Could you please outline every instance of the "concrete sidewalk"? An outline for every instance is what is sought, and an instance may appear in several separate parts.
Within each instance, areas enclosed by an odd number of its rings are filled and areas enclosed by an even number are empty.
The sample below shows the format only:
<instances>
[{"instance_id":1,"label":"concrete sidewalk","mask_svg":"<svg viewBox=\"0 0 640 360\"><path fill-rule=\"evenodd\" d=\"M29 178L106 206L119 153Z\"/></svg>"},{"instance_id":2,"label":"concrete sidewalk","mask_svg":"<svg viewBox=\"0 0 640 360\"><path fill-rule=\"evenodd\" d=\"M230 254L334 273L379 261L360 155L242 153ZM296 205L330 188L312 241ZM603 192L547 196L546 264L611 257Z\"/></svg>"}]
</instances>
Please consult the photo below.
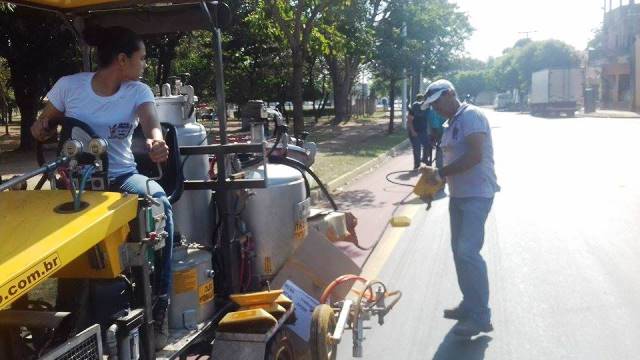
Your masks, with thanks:
<instances>
[{"instance_id":1,"label":"concrete sidewalk","mask_svg":"<svg viewBox=\"0 0 640 360\"><path fill-rule=\"evenodd\" d=\"M576 113L576 116L581 117L610 118L640 118L640 114L635 112L619 110L610 110L598 109L592 113L585 113L582 111Z\"/></svg>"}]
</instances>

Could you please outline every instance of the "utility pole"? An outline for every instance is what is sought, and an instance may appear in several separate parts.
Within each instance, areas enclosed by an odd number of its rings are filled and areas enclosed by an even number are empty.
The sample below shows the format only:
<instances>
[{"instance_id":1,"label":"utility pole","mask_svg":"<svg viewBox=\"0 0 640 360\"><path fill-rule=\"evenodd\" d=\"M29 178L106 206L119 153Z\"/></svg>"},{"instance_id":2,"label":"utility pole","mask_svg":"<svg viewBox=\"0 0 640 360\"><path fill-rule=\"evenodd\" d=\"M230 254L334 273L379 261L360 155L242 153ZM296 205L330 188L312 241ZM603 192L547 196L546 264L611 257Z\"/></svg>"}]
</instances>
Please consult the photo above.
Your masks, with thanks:
<instances>
[{"instance_id":1,"label":"utility pole","mask_svg":"<svg viewBox=\"0 0 640 360\"><path fill-rule=\"evenodd\" d=\"M407 124L407 79L406 68L404 68L403 71L402 94L402 125L406 130ZM406 37L407 33L406 23L403 22L401 35L403 39L403 43Z\"/></svg>"},{"instance_id":2,"label":"utility pole","mask_svg":"<svg viewBox=\"0 0 640 360\"><path fill-rule=\"evenodd\" d=\"M535 30L530 30L532 31L527 31L517 32L520 34L525 34L527 40L528 38L529 40L529 34L538 32Z\"/></svg>"},{"instance_id":3,"label":"utility pole","mask_svg":"<svg viewBox=\"0 0 640 360\"><path fill-rule=\"evenodd\" d=\"M362 102L361 106L362 110L362 116L364 117L366 113L366 98L365 93L366 89L365 78L365 73L363 68L362 75L362 96L361 94Z\"/></svg>"}]
</instances>

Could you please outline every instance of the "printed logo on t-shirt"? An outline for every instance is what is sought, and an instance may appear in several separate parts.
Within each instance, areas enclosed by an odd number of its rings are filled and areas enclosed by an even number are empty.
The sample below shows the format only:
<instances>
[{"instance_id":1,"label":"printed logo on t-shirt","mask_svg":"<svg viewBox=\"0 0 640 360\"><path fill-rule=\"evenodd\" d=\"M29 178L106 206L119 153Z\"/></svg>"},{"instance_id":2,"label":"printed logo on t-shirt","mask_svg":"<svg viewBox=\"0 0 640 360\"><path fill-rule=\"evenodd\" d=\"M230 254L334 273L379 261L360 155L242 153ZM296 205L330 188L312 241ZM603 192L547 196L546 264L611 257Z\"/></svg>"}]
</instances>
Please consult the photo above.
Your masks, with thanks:
<instances>
[{"instance_id":1,"label":"printed logo on t-shirt","mask_svg":"<svg viewBox=\"0 0 640 360\"><path fill-rule=\"evenodd\" d=\"M130 123L126 123L122 122L124 123L119 123L109 127L109 139L119 139L121 140L127 138L132 128L132 124Z\"/></svg>"}]
</instances>

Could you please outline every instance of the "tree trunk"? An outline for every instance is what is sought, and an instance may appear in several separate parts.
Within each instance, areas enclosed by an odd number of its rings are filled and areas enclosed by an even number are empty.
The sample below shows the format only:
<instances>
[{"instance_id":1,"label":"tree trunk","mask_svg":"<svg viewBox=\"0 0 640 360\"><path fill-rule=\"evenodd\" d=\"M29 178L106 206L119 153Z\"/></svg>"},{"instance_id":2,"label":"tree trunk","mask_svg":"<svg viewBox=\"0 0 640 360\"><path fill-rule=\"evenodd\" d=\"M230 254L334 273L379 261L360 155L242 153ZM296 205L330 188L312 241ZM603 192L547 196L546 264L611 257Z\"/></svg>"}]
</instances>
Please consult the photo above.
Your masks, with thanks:
<instances>
[{"instance_id":1,"label":"tree trunk","mask_svg":"<svg viewBox=\"0 0 640 360\"><path fill-rule=\"evenodd\" d=\"M14 90L15 101L21 115L20 128L20 144L18 149L22 151L28 151L33 149L35 144L35 140L31 135L30 128L37 116L38 109L38 105L43 94L39 91L38 87L37 75L27 66L23 66L19 59L12 58L8 59L11 72L11 79L21 79L21 81L12 81L11 84Z\"/></svg>"},{"instance_id":2,"label":"tree trunk","mask_svg":"<svg viewBox=\"0 0 640 360\"><path fill-rule=\"evenodd\" d=\"M348 108L350 104L348 103L349 97L349 88L342 82L335 82L333 88L334 86L334 100L335 124L345 121L349 118L349 113Z\"/></svg>"},{"instance_id":3,"label":"tree trunk","mask_svg":"<svg viewBox=\"0 0 640 360\"><path fill-rule=\"evenodd\" d=\"M412 78L410 99L409 101L410 103L415 100L416 96L418 95L420 91L421 79L421 70L419 64L414 64L413 68L412 69Z\"/></svg>"},{"instance_id":4,"label":"tree trunk","mask_svg":"<svg viewBox=\"0 0 640 360\"><path fill-rule=\"evenodd\" d=\"M390 81L389 98L390 113L388 130L388 134L392 134L394 130L395 105L395 88L396 82L397 81L394 80Z\"/></svg>"},{"instance_id":5,"label":"tree trunk","mask_svg":"<svg viewBox=\"0 0 640 360\"><path fill-rule=\"evenodd\" d=\"M26 96L19 96L16 91L16 101L21 115L20 128L20 143L19 150L26 151L33 149L36 140L31 136L30 128L37 116L39 97L27 94Z\"/></svg>"},{"instance_id":6,"label":"tree trunk","mask_svg":"<svg viewBox=\"0 0 640 360\"><path fill-rule=\"evenodd\" d=\"M331 54L326 57L334 92L334 103L335 115L334 124L337 124L350 118L351 112L350 92L353 85L354 79L357 73L354 69L357 68L358 62L348 57L341 60Z\"/></svg>"},{"instance_id":7,"label":"tree trunk","mask_svg":"<svg viewBox=\"0 0 640 360\"><path fill-rule=\"evenodd\" d=\"M302 51L299 50L293 53L293 61L292 86L293 90L292 99L293 103L294 133L296 136L304 131L303 97L304 71L304 59Z\"/></svg>"}]
</instances>

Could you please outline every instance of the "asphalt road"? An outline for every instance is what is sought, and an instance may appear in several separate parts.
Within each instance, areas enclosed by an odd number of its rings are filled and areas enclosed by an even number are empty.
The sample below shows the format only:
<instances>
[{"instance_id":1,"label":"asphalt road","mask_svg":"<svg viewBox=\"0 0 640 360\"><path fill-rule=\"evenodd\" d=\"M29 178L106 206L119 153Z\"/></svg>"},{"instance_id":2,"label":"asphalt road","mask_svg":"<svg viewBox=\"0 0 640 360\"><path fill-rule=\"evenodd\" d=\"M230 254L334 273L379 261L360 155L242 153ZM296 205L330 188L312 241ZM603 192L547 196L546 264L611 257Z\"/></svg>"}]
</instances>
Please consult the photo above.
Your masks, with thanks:
<instances>
[{"instance_id":1,"label":"asphalt road","mask_svg":"<svg viewBox=\"0 0 640 360\"><path fill-rule=\"evenodd\" d=\"M382 328L375 323L366 332L364 359L475 359L640 359L640 178L640 167L636 158L640 151L640 119L564 118L554 119L534 118L528 115L487 111L493 131L497 176L503 191L497 194L487 225L483 254L488 264L494 332L469 340L457 338L449 333L455 322L441 318L443 309L457 304L460 300L449 243L448 198L437 200L428 212L422 203L408 198L398 211L412 215L412 225L389 235L389 228L369 260L364 272L385 282L390 288L403 290L401 303L387 317ZM407 155L369 175L383 180L388 167L408 168L411 160ZM338 359L351 359L351 333L347 331L338 351ZM389 184L385 189L400 202L406 189Z\"/></svg>"}]
</instances>

